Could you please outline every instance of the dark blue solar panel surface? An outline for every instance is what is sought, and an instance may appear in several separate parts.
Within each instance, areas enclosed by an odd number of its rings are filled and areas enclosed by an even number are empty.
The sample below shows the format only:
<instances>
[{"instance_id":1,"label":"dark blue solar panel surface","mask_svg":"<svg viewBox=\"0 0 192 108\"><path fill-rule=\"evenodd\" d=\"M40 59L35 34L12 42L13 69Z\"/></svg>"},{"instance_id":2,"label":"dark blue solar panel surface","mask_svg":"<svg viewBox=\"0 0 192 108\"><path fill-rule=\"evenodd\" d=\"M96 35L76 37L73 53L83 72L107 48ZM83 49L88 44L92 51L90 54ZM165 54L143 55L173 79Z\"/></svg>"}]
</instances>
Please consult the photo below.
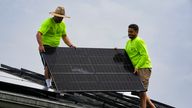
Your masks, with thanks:
<instances>
[{"instance_id":1,"label":"dark blue solar panel surface","mask_svg":"<svg viewBox=\"0 0 192 108\"><path fill-rule=\"evenodd\" d=\"M142 84L137 76L132 73L133 69L131 62L126 53L123 49L114 50L114 49L89 48L76 48L78 49L70 48L58 47L54 53L48 54L44 54L43 56L47 63L49 69L51 73L57 89L58 90L62 92L70 92L93 91L120 91L118 92L125 91L136 91L134 90L140 91L144 90Z\"/></svg>"}]
</instances>

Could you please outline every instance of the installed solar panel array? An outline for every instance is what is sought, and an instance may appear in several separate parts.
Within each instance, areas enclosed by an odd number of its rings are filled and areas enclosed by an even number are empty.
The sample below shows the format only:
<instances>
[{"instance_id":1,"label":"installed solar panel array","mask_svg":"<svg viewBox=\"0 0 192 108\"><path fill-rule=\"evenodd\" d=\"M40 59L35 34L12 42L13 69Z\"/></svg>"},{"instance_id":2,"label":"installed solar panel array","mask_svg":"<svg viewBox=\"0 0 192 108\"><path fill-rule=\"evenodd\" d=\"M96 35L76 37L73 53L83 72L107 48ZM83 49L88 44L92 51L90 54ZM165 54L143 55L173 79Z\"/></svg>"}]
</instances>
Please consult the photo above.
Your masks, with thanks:
<instances>
[{"instance_id":1,"label":"installed solar panel array","mask_svg":"<svg viewBox=\"0 0 192 108\"><path fill-rule=\"evenodd\" d=\"M132 74L131 71L133 70L132 65L128 57L124 51L123 49L113 50L115 49L110 49L88 48L76 48L78 49L70 48L66 48L60 47L56 49L55 53L49 54L44 54L43 56L47 63L49 69L51 73L55 84L58 91L63 92L71 92L94 91L133 91L137 90L140 91L144 90L144 89L139 79L136 75Z\"/></svg>"}]
</instances>

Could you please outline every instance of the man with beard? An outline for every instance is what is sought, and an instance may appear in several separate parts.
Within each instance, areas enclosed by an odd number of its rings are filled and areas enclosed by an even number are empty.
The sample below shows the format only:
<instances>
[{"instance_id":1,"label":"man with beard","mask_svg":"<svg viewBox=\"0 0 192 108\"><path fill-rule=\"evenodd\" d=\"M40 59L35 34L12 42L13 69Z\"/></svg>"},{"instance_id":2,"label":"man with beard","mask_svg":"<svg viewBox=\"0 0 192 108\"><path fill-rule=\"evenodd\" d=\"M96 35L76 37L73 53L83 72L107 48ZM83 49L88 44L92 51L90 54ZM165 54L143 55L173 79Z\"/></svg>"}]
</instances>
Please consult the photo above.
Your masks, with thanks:
<instances>
[{"instance_id":1,"label":"man with beard","mask_svg":"<svg viewBox=\"0 0 192 108\"><path fill-rule=\"evenodd\" d=\"M41 26L38 31L36 35L37 40L39 47L38 47L41 57L42 61L44 65L44 73L46 81L46 84L49 89L52 85L51 84L51 75L48 69L47 64L43 58L42 59L42 54L45 53L53 53L58 46L59 46L61 37L65 44L72 48L76 48L75 47L70 41L67 35L66 30L66 26L64 22L62 22L63 18L71 18L65 15L65 11L64 7L58 6L54 12L50 12L51 16L52 15L54 16L51 18L46 19L41 25Z\"/></svg>"},{"instance_id":2,"label":"man with beard","mask_svg":"<svg viewBox=\"0 0 192 108\"><path fill-rule=\"evenodd\" d=\"M151 107L149 108L155 108L154 104L151 101L149 97L150 96L147 96L148 85L149 83L149 79L151 75L151 72L152 66L150 58L148 54L146 45L144 41L139 37L138 36L139 29L138 25L134 24L130 24L128 28L128 35L130 39L129 41L128 39L125 49L134 67L134 74L138 75L140 78L142 82L145 89L145 91L139 92L132 92L132 94L135 94L139 96L140 98L140 107L142 108L146 108L147 104Z\"/></svg>"}]
</instances>

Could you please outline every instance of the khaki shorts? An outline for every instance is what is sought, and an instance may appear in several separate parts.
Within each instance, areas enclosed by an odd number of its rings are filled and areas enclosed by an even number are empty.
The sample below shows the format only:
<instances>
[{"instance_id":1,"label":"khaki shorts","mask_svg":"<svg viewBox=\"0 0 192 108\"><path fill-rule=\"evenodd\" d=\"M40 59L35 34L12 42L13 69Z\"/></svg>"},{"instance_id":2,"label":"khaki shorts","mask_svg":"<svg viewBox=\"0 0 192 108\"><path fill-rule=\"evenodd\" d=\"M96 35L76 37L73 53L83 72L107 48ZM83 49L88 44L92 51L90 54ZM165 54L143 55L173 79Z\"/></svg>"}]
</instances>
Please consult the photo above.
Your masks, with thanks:
<instances>
[{"instance_id":1,"label":"khaki shorts","mask_svg":"<svg viewBox=\"0 0 192 108\"><path fill-rule=\"evenodd\" d=\"M141 78L140 79L142 82L146 92L148 90L149 80L149 79L151 75L151 68L141 68L143 69L138 69L137 75Z\"/></svg>"}]
</instances>

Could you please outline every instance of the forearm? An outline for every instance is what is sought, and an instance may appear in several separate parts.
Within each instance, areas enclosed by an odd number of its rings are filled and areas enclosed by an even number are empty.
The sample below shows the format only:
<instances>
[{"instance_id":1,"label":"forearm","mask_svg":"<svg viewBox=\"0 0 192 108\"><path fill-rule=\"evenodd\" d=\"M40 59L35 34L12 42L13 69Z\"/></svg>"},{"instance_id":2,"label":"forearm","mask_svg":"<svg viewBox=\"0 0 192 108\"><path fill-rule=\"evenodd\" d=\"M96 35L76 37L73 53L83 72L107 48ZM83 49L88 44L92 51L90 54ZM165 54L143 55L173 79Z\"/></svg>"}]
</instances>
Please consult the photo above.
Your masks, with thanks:
<instances>
[{"instance_id":1,"label":"forearm","mask_svg":"<svg viewBox=\"0 0 192 108\"><path fill-rule=\"evenodd\" d=\"M43 46L42 40L42 36L40 32L37 32L36 37L37 41L39 45L39 46Z\"/></svg>"},{"instance_id":2,"label":"forearm","mask_svg":"<svg viewBox=\"0 0 192 108\"><path fill-rule=\"evenodd\" d=\"M135 67L137 69L138 69L144 64L145 64L146 59L147 61L147 56L146 55L142 55L140 59Z\"/></svg>"},{"instance_id":3,"label":"forearm","mask_svg":"<svg viewBox=\"0 0 192 108\"><path fill-rule=\"evenodd\" d=\"M39 51L41 52L45 52L45 51L42 41L42 37L41 39L42 35L40 32L37 32L36 36L38 44L39 44Z\"/></svg>"},{"instance_id":4,"label":"forearm","mask_svg":"<svg viewBox=\"0 0 192 108\"><path fill-rule=\"evenodd\" d=\"M62 38L65 44L69 46L69 47L72 46L73 46L73 45L67 36L63 36Z\"/></svg>"},{"instance_id":5,"label":"forearm","mask_svg":"<svg viewBox=\"0 0 192 108\"><path fill-rule=\"evenodd\" d=\"M145 41L140 41L137 43L137 47L138 53L140 57L139 56L139 61L138 61L136 66L135 67L136 69L137 67L137 69L141 67L145 64L148 59L148 55L145 43L143 42Z\"/></svg>"},{"instance_id":6,"label":"forearm","mask_svg":"<svg viewBox=\"0 0 192 108\"><path fill-rule=\"evenodd\" d=\"M145 62L146 61L146 57L145 56L141 56L141 57L137 64L134 68L134 73L137 73L138 71L142 66Z\"/></svg>"}]
</instances>

